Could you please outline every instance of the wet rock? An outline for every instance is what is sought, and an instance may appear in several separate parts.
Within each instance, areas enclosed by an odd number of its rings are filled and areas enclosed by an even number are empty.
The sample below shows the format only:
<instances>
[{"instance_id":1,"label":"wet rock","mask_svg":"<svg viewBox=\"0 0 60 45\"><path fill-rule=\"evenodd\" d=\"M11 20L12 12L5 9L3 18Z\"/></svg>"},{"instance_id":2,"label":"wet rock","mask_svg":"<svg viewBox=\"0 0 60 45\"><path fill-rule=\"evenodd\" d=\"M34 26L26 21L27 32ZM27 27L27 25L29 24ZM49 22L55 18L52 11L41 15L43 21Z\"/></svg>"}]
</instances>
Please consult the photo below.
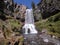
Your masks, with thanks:
<instances>
[{"instance_id":1,"label":"wet rock","mask_svg":"<svg viewBox=\"0 0 60 45\"><path fill-rule=\"evenodd\" d=\"M37 37L36 33L34 37L34 34L29 35L31 36L28 35L24 38L26 38L24 41L24 45L54 45L54 43L47 41L49 42L44 42L42 38L40 36L39 38L39 34Z\"/></svg>"}]
</instances>

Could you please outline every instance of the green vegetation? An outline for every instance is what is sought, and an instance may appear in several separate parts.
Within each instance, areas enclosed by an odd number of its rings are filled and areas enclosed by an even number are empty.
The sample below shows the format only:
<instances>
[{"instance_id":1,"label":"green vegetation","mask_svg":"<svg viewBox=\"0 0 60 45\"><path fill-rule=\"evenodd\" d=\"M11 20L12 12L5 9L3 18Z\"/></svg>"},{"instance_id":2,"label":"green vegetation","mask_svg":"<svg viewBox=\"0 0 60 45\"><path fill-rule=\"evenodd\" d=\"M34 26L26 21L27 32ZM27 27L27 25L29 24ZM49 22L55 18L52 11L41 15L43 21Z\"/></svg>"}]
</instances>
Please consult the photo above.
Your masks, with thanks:
<instances>
[{"instance_id":1,"label":"green vegetation","mask_svg":"<svg viewBox=\"0 0 60 45\"><path fill-rule=\"evenodd\" d=\"M10 19L9 21L12 27L20 27L21 26L19 21L18 20Z\"/></svg>"},{"instance_id":2,"label":"green vegetation","mask_svg":"<svg viewBox=\"0 0 60 45\"><path fill-rule=\"evenodd\" d=\"M4 32L3 36L4 34L4 38L2 38L2 41L0 38L0 44L3 45L7 45L7 43L12 40L13 33L15 35L16 34L20 34L21 23L17 20L11 17L10 18L4 21L2 20L0 20L0 30L2 28L3 33L2 31L3 34ZM19 44L22 45L23 40L23 36L18 36L20 37L16 39L19 39ZM12 31L14 30L12 29L17 30L16 32ZM15 28L17 29L14 29ZM14 37L15 37L15 36L14 35ZM10 40L9 39L10 37ZM14 40L15 40L15 39L14 38Z\"/></svg>"},{"instance_id":3,"label":"green vegetation","mask_svg":"<svg viewBox=\"0 0 60 45\"><path fill-rule=\"evenodd\" d=\"M0 42L0 45L7 45L6 40L2 39Z\"/></svg>"},{"instance_id":4,"label":"green vegetation","mask_svg":"<svg viewBox=\"0 0 60 45\"><path fill-rule=\"evenodd\" d=\"M45 20L47 21L42 21L36 22L36 26L40 31L44 28L46 28L48 30L48 34L50 34L54 35L58 37L60 37L60 12L56 14L55 15L50 17Z\"/></svg>"}]
</instances>

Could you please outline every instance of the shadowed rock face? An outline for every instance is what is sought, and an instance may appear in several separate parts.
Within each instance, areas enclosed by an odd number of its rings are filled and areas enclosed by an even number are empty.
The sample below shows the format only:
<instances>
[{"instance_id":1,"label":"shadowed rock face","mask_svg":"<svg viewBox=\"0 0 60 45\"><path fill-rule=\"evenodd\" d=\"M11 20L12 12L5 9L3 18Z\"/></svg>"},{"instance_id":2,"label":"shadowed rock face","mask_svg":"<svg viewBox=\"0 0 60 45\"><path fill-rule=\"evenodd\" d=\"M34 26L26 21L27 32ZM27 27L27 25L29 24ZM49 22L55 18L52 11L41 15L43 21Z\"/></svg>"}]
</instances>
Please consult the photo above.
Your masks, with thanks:
<instances>
[{"instance_id":1,"label":"shadowed rock face","mask_svg":"<svg viewBox=\"0 0 60 45\"><path fill-rule=\"evenodd\" d=\"M38 4L38 8L42 11L41 12L43 15L43 19L45 16L45 18L50 16L60 11L60 0L40 0L42 1Z\"/></svg>"},{"instance_id":2,"label":"shadowed rock face","mask_svg":"<svg viewBox=\"0 0 60 45\"><path fill-rule=\"evenodd\" d=\"M4 11L4 7L5 5L4 4L4 0L0 0L0 12L3 12Z\"/></svg>"}]
</instances>

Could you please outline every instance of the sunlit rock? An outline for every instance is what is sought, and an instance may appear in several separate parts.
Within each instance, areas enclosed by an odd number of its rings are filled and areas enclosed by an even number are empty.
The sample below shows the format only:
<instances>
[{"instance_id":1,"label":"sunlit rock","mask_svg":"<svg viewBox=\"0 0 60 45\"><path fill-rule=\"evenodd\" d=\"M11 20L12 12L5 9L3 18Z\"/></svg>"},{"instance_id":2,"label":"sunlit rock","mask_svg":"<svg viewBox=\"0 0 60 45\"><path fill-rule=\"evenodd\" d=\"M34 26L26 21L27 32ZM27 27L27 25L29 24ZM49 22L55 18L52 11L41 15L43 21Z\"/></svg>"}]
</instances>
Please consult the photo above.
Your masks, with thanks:
<instances>
[{"instance_id":1,"label":"sunlit rock","mask_svg":"<svg viewBox=\"0 0 60 45\"><path fill-rule=\"evenodd\" d=\"M44 42L49 42L49 40L48 39L44 39L43 38Z\"/></svg>"}]
</instances>

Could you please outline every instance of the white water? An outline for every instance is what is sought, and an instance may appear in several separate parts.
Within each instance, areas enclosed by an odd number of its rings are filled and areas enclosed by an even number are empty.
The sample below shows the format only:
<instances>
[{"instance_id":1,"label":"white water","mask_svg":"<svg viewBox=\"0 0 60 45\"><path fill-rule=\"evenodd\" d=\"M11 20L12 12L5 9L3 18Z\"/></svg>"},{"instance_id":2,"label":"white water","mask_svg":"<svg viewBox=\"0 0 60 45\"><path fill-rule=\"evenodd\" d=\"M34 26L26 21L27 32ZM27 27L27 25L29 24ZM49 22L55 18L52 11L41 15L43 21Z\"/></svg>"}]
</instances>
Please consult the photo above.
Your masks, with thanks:
<instances>
[{"instance_id":1,"label":"white water","mask_svg":"<svg viewBox=\"0 0 60 45\"><path fill-rule=\"evenodd\" d=\"M36 34L38 33L35 28L34 21L33 13L32 9L27 9L25 15L25 26L24 24L23 28L25 31L24 35L25 34ZM28 33L28 30L29 28L30 32Z\"/></svg>"}]
</instances>

